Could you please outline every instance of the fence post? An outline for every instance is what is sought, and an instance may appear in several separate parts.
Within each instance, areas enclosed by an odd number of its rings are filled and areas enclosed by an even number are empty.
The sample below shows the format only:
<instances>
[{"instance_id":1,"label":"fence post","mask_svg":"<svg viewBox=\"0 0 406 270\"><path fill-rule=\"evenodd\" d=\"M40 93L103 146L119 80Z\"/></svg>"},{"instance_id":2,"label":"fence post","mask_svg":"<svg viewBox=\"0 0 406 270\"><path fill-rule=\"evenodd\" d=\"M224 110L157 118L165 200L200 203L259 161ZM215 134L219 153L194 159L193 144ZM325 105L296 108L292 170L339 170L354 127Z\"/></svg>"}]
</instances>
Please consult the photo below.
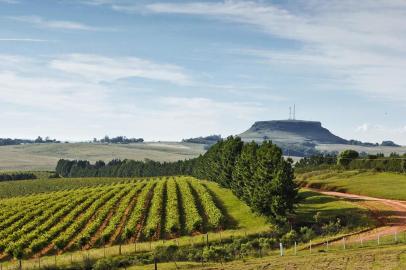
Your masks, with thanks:
<instances>
[{"instance_id":1,"label":"fence post","mask_svg":"<svg viewBox=\"0 0 406 270\"><path fill-rule=\"evenodd\" d=\"M283 256L283 245L280 241L279 245L280 247L280 256Z\"/></svg>"},{"instance_id":2,"label":"fence post","mask_svg":"<svg viewBox=\"0 0 406 270\"><path fill-rule=\"evenodd\" d=\"M395 243L399 242L398 241L397 236L397 231L395 231L395 237L394 235L395 239Z\"/></svg>"},{"instance_id":3,"label":"fence post","mask_svg":"<svg viewBox=\"0 0 406 270\"><path fill-rule=\"evenodd\" d=\"M361 247L363 247L363 238L361 237L360 239Z\"/></svg>"},{"instance_id":4,"label":"fence post","mask_svg":"<svg viewBox=\"0 0 406 270\"><path fill-rule=\"evenodd\" d=\"M343 236L343 248L345 251L346 247L345 236L344 238Z\"/></svg>"},{"instance_id":5,"label":"fence post","mask_svg":"<svg viewBox=\"0 0 406 270\"><path fill-rule=\"evenodd\" d=\"M312 241L310 239L310 243L309 248L311 254L312 252Z\"/></svg>"},{"instance_id":6,"label":"fence post","mask_svg":"<svg viewBox=\"0 0 406 270\"><path fill-rule=\"evenodd\" d=\"M297 255L297 244L295 240L294 245L294 255Z\"/></svg>"},{"instance_id":7,"label":"fence post","mask_svg":"<svg viewBox=\"0 0 406 270\"><path fill-rule=\"evenodd\" d=\"M326 244L327 248L327 251L329 251L329 240L327 238L327 246Z\"/></svg>"}]
</instances>

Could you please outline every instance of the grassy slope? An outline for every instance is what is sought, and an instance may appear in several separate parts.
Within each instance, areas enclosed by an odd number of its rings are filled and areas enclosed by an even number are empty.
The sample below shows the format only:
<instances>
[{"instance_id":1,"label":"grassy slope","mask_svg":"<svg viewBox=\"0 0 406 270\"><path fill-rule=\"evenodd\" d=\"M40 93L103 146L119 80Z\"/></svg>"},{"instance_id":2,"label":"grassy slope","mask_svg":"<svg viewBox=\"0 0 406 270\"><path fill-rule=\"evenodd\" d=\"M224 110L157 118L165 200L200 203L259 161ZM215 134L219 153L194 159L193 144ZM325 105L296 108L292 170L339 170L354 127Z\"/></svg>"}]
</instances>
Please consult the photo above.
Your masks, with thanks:
<instances>
[{"instance_id":1,"label":"grassy slope","mask_svg":"<svg viewBox=\"0 0 406 270\"><path fill-rule=\"evenodd\" d=\"M375 226L370 217L368 210L356 204L339 198L324 195L304 189L301 189L299 195L302 199L296 210L296 220L302 224L310 224L314 222L314 217L318 211L320 212L323 220L331 220L335 221L337 217L351 217L352 230L357 230Z\"/></svg>"},{"instance_id":2,"label":"grassy slope","mask_svg":"<svg viewBox=\"0 0 406 270\"><path fill-rule=\"evenodd\" d=\"M93 162L99 160L109 161L115 158L125 158L139 160L150 159L160 161L173 161L191 158L195 157L204 152L203 145L196 144L169 142L167 143L164 142L160 143L145 143L122 145L110 145L81 143L59 144L36 144L12 146L0 146L0 170L54 170L57 162L60 158L73 159L82 159L89 160Z\"/></svg>"},{"instance_id":3,"label":"grassy slope","mask_svg":"<svg viewBox=\"0 0 406 270\"><path fill-rule=\"evenodd\" d=\"M326 171L316 172L304 174L297 177L299 181L310 187L327 189L328 190L333 190L375 197L393 199L406 200L406 174L386 173L365 172L353 171L338 172Z\"/></svg>"}]
</instances>

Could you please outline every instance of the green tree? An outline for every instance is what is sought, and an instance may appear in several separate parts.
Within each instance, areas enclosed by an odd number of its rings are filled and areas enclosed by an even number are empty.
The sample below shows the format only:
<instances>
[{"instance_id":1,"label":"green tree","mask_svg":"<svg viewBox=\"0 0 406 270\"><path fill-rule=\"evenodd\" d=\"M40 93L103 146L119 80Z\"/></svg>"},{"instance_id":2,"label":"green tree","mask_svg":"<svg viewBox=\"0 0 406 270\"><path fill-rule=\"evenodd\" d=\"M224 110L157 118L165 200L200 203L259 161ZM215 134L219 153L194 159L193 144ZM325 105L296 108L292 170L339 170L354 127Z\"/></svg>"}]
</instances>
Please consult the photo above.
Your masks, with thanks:
<instances>
[{"instance_id":1,"label":"green tree","mask_svg":"<svg viewBox=\"0 0 406 270\"><path fill-rule=\"evenodd\" d=\"M282 150L271 142L266 141L258 148L257 157L256 169L253 176L252 190L250 204L254 211L268 216L277 219L283 218L287 212L292 210L297 197L297 187L293 180L293 170L290 162L285 161L282 155Z\"/></svg>"},{"instance_id":2,"label":"green tree","mask_svg":"<svg viewBox=\"0 0 406 270\"><path fill-rule=\"evenodd\" d=\"M250 197L251 192L254 187L252 181L252 177L254 173L256 165L256 153L258 148L258 144L254 142L244 144L240 155L236 162L232 177L231 188L236 195L244 200L248 202Z\"/></svg>"},{"instance_id":3,"label":"green tree","mask_svg":"<svg viewBox=\"0 0 406 270\"><path fill-rule=\"evenodd\" d=\"M339 154L337 161L338 165L344 166L348 166L351 162L353 160L359 157L359 153L357 151L353 150L345 150Z\"/></svg>"}]
</instances>

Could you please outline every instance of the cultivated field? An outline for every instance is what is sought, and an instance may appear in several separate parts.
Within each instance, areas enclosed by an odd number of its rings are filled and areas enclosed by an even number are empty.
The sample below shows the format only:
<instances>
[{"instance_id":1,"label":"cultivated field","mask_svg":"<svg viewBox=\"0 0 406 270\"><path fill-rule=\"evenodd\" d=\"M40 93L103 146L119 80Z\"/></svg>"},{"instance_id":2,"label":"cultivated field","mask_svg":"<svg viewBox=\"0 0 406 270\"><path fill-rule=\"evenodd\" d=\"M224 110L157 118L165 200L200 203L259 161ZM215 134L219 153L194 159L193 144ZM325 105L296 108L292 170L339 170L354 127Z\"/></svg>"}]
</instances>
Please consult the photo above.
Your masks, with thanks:
<instances>
[{"instance_id":1,"label":"cultivated field","mask_svg":"<svg viewBox=\"0 0 406 270\"><path fill-rule=\"evenodd\" d=\"M247 230L266 229L266 224L265 220L250 213L249 209L237 199L227 190L219 188L216 184L198 181L189 177L166 177L161 179L127 180L120 179L121 183L102 184L67 190L67 186L61 185L59 191L22 196L0 200L0 242L1 258L6 259L23 253L26 257L41 256L52 253L61 253L72 250L96 248L107 245L122 244L162 239L171 239L183 236L198 235L207 232L215 232L230 229L243 229Z\"/></svg>"},{"instance_id":2,"label":"cultivated field","mask_svg":"<svg viewBox=\"0 0 406 270\"><path fill-rule=\"evenodd\" d=\"M205 152L203 145L197 144L169 142L142 143L121 145L117 144L92 144L88 143L50 144L35 144L12 146L0 146L0 170L9 170L13 171L24 170L54 170L59 158L88 160L94 162L98 160L109 161L116 158L140 160L149 159L159 161L174 161L193 158Z\"/></svg>"}]
</instances>

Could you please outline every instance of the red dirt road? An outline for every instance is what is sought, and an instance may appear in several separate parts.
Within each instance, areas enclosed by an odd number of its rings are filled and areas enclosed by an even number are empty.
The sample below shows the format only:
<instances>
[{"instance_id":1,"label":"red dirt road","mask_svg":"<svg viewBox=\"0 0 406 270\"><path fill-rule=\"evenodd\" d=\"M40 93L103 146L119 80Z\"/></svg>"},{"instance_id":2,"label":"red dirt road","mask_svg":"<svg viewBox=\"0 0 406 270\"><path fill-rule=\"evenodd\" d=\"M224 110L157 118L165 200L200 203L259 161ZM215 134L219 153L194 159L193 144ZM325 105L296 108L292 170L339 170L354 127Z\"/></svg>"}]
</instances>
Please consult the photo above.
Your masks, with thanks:
<instances>
[{"instance_id":1,"label":"red dirt road","mask_svg":"<svg viewBox=\"0 0 406 270\"><path fill-rule=\"evenodd\" d=\"M327 191L315 189L309 189L311 190L326 195L347 199L368 209L371 211L373 217L377 220L378 224L377 228L366 232L354 235L347 239L351 242L359 241L360 239L369 240L377 239L378 236L392 235L406 230L406 201L393 200L389 199L385 199L353 194L330 191Z\"/></svg>"}]
</instances>

